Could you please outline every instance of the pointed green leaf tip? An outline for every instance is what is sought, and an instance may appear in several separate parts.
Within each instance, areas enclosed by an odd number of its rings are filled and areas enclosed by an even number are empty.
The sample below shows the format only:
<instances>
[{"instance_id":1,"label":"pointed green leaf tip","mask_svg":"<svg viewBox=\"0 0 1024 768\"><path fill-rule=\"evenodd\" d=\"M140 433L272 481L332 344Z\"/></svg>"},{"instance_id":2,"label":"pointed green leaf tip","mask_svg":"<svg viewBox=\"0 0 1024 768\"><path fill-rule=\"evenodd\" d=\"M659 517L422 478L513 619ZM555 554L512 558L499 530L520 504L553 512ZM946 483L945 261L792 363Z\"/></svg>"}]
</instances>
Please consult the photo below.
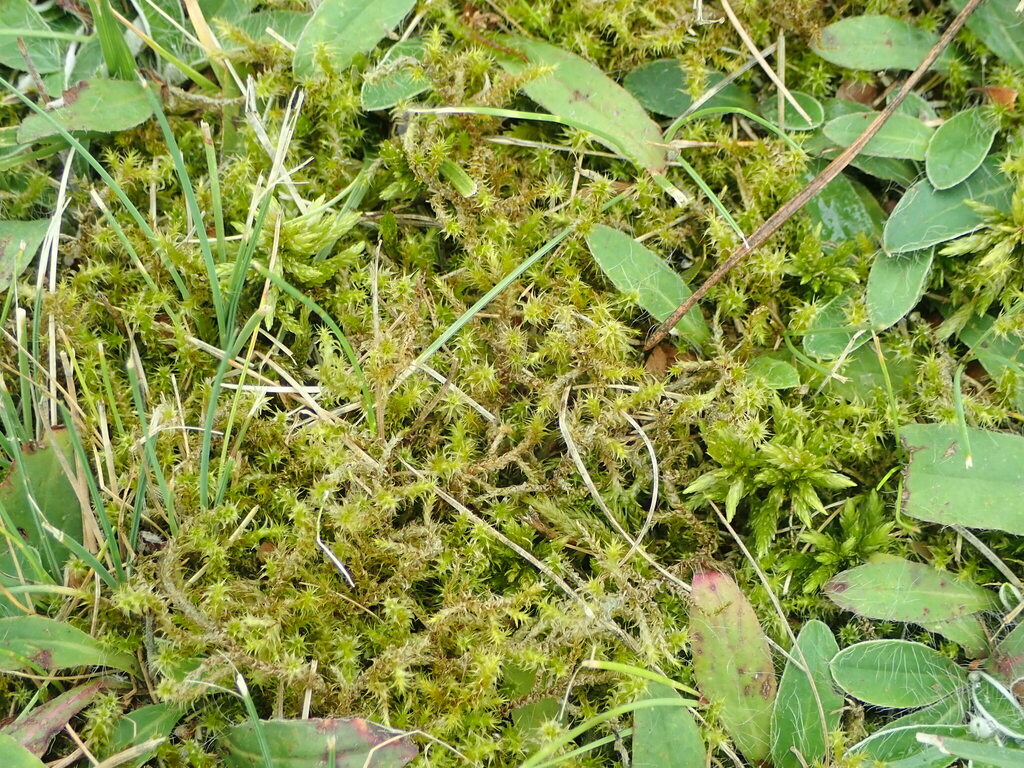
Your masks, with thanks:
<instances>
[{"instance_id":1,"label":"pointed green leaf tip","mask_svg":"<svg viewBox=\"0 0 1024 768\"><path fill-rule=\"evenodd\" d=\"M590 132L604 144L642 168L657 173L663 171L667 163L667 152L660 129L640 104L629 92L606 76L599 68L579 56L546 43L506 34L499 43L520 55L498 55L499 63L514 76L534 66L550 67L551 71L525 83L523 89L529 97L566 123Z\"/></svg>"},{"instance_id":2,"label":"pointed green leaf tip","mask_svg":"<svg viewBox=\"0 0 1024 768\"><path fill-rule=\"evenodd\" d=\"M713 570L695 573L691 583L690 633L694 675L702 693L717 709L720 721L738 748L751 763L760 763L769 757L772 713L776 695L776 678L766 638L751 606L737 585L728 575Z\"/></svg>"},{"instance_id":3,"label":"pointed green leaf tip","mask_svg":"<svg viewBox=\"0 0 1024 768\"><path fill-rule=\"evenodd\" d=\"M608 279L622 292L635 294L640 305L659 321L666 319L692 292L684 280L660 257L626 234L605 225L596 225L587 236L587 243L595 260ZM698 346L710 339L710 331L699 308L695 307L682 318L675 328L689 343Z\"/></svg>"}]
</instances>

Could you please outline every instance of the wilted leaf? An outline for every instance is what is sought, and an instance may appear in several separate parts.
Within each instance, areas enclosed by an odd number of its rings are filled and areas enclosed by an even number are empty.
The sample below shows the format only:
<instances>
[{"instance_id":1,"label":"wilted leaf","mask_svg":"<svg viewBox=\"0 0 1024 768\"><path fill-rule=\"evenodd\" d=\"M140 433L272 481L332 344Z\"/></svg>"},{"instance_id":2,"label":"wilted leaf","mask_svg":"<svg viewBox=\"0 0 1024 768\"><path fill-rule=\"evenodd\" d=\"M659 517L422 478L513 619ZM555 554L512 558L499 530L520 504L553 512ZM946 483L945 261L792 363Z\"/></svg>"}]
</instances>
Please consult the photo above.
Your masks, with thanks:
<instances>
[{"instance_id":1,"label":"wilted leaf","mask_svg":"<svg viewBox=\"0 0 1024 768\"><path fill-rule=\"evenodd\" d=\"M991 148L997 129L997 124L980 107L962 111L950 118L936 130L930 141L925 155L927 176L935 189L945 189L955 186L969 177L981 165Z\"/></svg>"},{"instance_id":2,"label":"wilted leaf","mask_svg":"<svg viewBox=\"0 0 1024 768\"><path fill-rule=\"evenodd\" d=\"M92 132L107 133L125 130L143 122L152 115L152 107L143 86L140 82L97 78L81 82L64 92L64 105L50 112L49 116L59 125L69 132ZM19 129L18 138L20 142L29 142L57 134L56 128L41 115L32 114L25 118Z\"/></svg>"},{"instance_id":3,"label":"wilted leaf","mask_svg":"<svg viewBox=\"0 0 1024 768\"><path fill-rule=\"evenodd\" d=\"M660 321L665 319L692 293L684 280L660 257L624 233L604 225L593 226L587 237L588 245L595 260L604 273L620 291L636 294L640 305ZM699 309L695 306L676 326L676 330L692 344L699 345L710 339L710 332Z\"/></svg>"},{"instance_id":4,"label":"wilted leaf","mask_svg":"<svg viewBox=\"0 0 1024 768\"><path fill-rule=\"evenodd\" d=\"M45 703L34 708L23 718L0 729L0 733L11 737L37 757L43 757L55 735L63 730L73 717L92 702L106 685L105 681L98 681L71 689Z\"/></svg>"},{"instance_id":5,"label":"wilted leaf","mask_svg":"<svg viewBox=\"0 0 1024 768\"><path fill-rule=\"evenodd\" d=\"M1018 9L1019 0L985 0L967 20L967 27L979 37L989 49L1006 63L1014 67L1024 67L1024 17ZM966 4L966 0L952 0L951 5L959 12Z\"/></svg>"},{"instance_id":6,"label":"wilted leaf","mask_svg":"<svg viewBox=\"0 0 1024 768\"><path fill-rule=\"evenodd\" d=\"M875 257L869 275L866 291L866 303L870 319L876 331L885 329L899 321L917 305L927 287L935 249L930 248L919 251L892 255L881 250Z\"/></svg>"},{"instance_id":7,"label":"wilted leaf","mask_svg":"<svg viewBox=\"0 0 1024 768\"><path fill-rule=\"evenodd\" d=\"M402 734L361 718L326 719L313 718L305 720L262 720L258 723L268 743L275 768L306 768L332 765L338 768L400 768L416 757L417 749L410 739ZM269 768L265 764L253 722L246 722L225 730L222 743L226 751L226 764L231 768Z\"/></svg>"},{"instance_id":8,"label":"wilted leaf","mask_svg":"<svg viewBox=\"0 0 1024 768\"><path fill-rule=\"evenodd\" d=\"M632 741L632 768L703 768L706 764L706 749L697 726L688 709L680 707L654 707L635 710ZM667 685L651 681L647 686L646 699L681 698L676 690Z\"/></svg>"},{"instance_id":9,"label":"wilted leaf","mask_svg":"<svg viewBox=\"0 0 1024 768\"><path fill-rule=\"evenodd\" d=\"M927 179L923 179L910 188L892 212L885 228L884 237L885 249L892 253L920 250L950 240L978 229L984 223L981 214L966 205L965 201L973 200L1008 212L1014 184L998 170L998 159L990 157L967 179L953 188L936 191Z\"/></svg>"},{"instance_id":10,"label":"wilted leaf","mask_svg":"<svg viewBox=\"0 0 1024 768\"><path fill-rule=\"evenodd\" d=\"M369 3L364 0L325 0L313 14L299 38L293 60L293 69L296 77L303 78L319 75L318 51L322 50L327 60L337 70L345 69L357 54L372 50L393 28L397 26L413 7L415 0L375 0Z\"/></svg>"},{"instance_id":11,"label":"wilted leaf","mask_svg":"<svg viewBox=\"0 0 1024 768\"><path fill-rule=\"evenodd\" d=\"M790 655L806 667L806 672L791 661L787 661L780 683L772 719L772 755L775 768L802 768L824 757L830 734L838 729L845 699L834 690L829 663L840 649L829 627L820 621L812 620L803 626L797 638L799 652L791 650Z\"/></svg>"},{"instance_id":12,"label":"wilted leaf","mask_svg":"<svg viewBox=\"0 0 1024 768\"><path fill-rule=\"evenodd\" d=\"M695 99L689 95L689 82L682 62L677 59L660 59L639 65L626 76L623 82L624 87L649 111L670 117L677 117L691 107ZM753 97L734 83L730 83L702 104L701 108L734 107L754 112L758 105ZM708 72L705 78L706 90L711 90L726 77L718 72Z\"/></svg>"},{"instance_id":13,"label":"wilted leaf","mask_svg":"<svg viewBox=\"0 0 1024 768\"><path fill-rule=\"evenodd\" d=\"M645 169L656 172L663 170L667 162L667 148L658 145L663 139L659 127L630 93L609 78L593 64L574 54L544 42L508 35L500 37L502 45L521 53L526 60L510 55L498 55L500 64L512 74L519 74L531 66L541 65L552 67L552 71L525 84L523 88L527 95L555 116L565 119L591 133L600 141Z\"/></svg>"},{"instance_id":14,"label":"wilted leaf","mask_svg":"<svg viewBox=\"0 0 1024 768\"><path fill-rule=\"evenodd\" d=\"M1024 534L1024 436L968 428L973 467L965 466L966 448L956 425L916 424L901 428L901 434L910 454L905 483L905 513L918 519L942 524L1001 530L1019 535Z\"/></svg>"},{"instance_id":15,"label":"wilted leaf","mask_svg":"<svg viewBox=\"0 0 1024 768\"><path fill-rule=\"evenodd\" d=\"M879 15L865 15L843 19L821 30L811 47L819 56L836 65L848 68L874 71L888 69L914 70L922 62L930 50L939 41L936 35L898 19ZM951 55L946 51L934 66L941 71L947 66Z\"/></svg>"},{"instance_id":16,"label":"wilted leaf","mask_svg":"<svg viewBox=\"0 0 1024 768\"><path fill-rule=\"evenodd\" d=\"M736 745L746 758L756 765L769 755L772 712L776 694L776 678L766 638L750 604L734 581L722 572L704 571L694 574L691 585L690 631L694 676L704 697L718 707L719 718Z\"/></svg>"},{"instance_id":17,"label":"wilted leaf","mask_svg":"<svg viewBox=\"0 0 1024 768\"><path fill-rule=\"evenodd\" d=\"M411 39L398 43L389 50L387 58L372 71L365 75L361 89L361 101L363 109L369 111L388 109L423 92L430 87L430 82L422 68L418 64L423 55L423 43L417 39Z\"/></svg>"},{"instance_id":18,"label":"wilted leaf","mask_svg":"<svg viewBox=\"0 0 1024 768\"><path fill-rule=\"evenodd\" d=\"M897 158L924 161L933 130L919 120L906 114L897 113L891 116L861 150L862 154L876 157ZM876 117L878 112L859 112L838 117L825 124L823 130L826 136L840 146L845 147L853 143Z\"/></svg>"},{"instance_id":19,"label":"wilted leaf","mask_svg":"<svg viewBox=\"0 0 1024 768\"><path fill-rule=\"evenodd\" d=\"M894 708L911 708L927 706L962 688L966 683L966 672L951 659L920 643L901 640L873 640L855 644L839 652L832 660L830 665L835 682L849 694L869 704Z\"/></svg>"},{"instance_id":20,"label":"wilted leaf","mask_svg":"<svg viewBox=\"0 0 1024 768\"><path fill-rule=\"evenodd\" d=\"M20 221L12 220L0 221L0 291L8 289L17 277L21 275L35 257L49 226L49 221L45 219L40 220Z\"/></svg>"},{"instance_id":21,"label":"wilted leaf","mask_svg":"<svg viewBox=\"0 0 1024 768\"><path fill-rule=\"evenodd\" d=\"M923 564L913 563L902 558L870 563L845 571L832 579L824 588L829 598L842 608L872 619L918 623L950 620L992 608L995 602L992 593L972 583L958 579L951 574Z\"/></svg>"},{"instance_id":22,"label":"wilted leaf","mask_svg":"<svg viewBox=\"0 0 1024 768\"><path fill-rule=\"evenodd\" d=\"M110 649L83 632L67 623L36 615L25 615L0 619L0 670L25 672L50 671L61 669L98 666L110 667L130 673L138 671L135 656Z\"/></svg>"}]
</instances>

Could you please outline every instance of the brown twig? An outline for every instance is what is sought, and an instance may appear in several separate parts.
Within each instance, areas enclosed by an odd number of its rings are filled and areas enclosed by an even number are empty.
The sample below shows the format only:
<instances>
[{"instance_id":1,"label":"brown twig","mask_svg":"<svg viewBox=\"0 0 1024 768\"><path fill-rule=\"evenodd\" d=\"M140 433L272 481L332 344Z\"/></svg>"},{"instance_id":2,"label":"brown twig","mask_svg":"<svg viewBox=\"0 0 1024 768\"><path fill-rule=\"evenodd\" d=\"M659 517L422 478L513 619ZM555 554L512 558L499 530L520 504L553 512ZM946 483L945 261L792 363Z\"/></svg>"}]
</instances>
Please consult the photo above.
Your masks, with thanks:
<instances>
[{"instance_id":1,"label":"brown twig","mask_svg":"<svg viewBox=\"0 0 1024 768\"><path fill-rule=\"evenodd\" d=\"M895 97L875 118L855 141L836 157L808 185L781 207L750 236L748 240L719 265L707 280L663 322L655 330L645 346L645 351L653 348L663 340L684 315L692 309L707 293L714 286L746 256L764 243L792 216L814 197L854 159L888 119L896 112L900 105L952 41L982 0L969 0L945 31L939 41L933 46L919 66L909 76Z\"/></svg>"}]
</instances>

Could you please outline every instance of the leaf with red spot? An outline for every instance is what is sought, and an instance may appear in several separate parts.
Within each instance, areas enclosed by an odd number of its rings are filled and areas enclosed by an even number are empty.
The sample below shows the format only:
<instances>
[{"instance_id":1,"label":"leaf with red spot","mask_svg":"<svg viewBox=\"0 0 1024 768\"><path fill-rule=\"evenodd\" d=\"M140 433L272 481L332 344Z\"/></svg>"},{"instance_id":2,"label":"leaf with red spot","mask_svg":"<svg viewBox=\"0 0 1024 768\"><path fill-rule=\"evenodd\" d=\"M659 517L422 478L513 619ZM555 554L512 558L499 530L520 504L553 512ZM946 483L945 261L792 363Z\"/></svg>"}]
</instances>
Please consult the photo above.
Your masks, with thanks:
<instances>
[{"instance_id":1,"label":"leaf with red spot","mask_svg":"<svg viewBox=\"0 0 1024 768\"><path fill-rule=\"evenodd\" d=\"M46 672L62 669L98 666L115 668L133 674L138 671L136 659L130 654L111 649L70 624L35 615L24 615L0 620L0 670L16 672Z\"/></svg>"},{"instance_id":2,"label":"leaf with red spot","mask_svg":"<svg viewBox=\"0 0 1024 768\"><path fill-rule=\"evenodd\" d=\"M692 582L690 621L690 636L694 674L703 696L718 709L719 719L741 752L755 765L769 756L772 713L777 689L776 677L766 637L750 604L734 581L727 574L711 571L695 573Z\"/></svg>"},{"instance_id":3,"label":"leaf with red spot","mask_svg":"<svg viewBox=\"0 0 1024 768\"><path fill-rule=\"evenodd\" d=\"M301 720L262 720L256 725L246 722L228 729L223 736L223 745L226 749L226 764L231 768L261 768L265 766L258 727L267 743L274 768L307 768L330 765L341 768L401 768L417 756L417 749L407 735L361 718L325 718Z\"/></svg>"}]
</instances>

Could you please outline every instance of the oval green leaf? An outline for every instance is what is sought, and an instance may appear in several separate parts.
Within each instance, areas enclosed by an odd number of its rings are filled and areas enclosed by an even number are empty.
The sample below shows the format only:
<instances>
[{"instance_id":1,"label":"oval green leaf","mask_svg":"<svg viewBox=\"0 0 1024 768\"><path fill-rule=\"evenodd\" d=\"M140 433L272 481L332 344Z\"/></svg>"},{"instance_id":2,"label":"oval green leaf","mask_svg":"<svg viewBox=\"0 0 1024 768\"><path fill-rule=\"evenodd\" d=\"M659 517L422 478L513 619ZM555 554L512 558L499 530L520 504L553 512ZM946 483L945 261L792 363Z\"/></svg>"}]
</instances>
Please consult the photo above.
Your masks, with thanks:
<instances>
[{"instance_id":1,"label":"oval green leaf","mask_svg":"<svg viewBox=\"0 0 1024 768\"><path fill-rule=\"evenodd\" d=\"M633 717L632 768L663 768L668 765L677 768L705 768L707 751L693 716L687 708L680 707L653 707L636 710ZM645 699L681 699L676 689L662 683L650 682L647 687Z\"/></svg>"},{"instance_id":2,"label":"oval green leaf","mask_svg":"<svg viewBox=\"0 0 1024 768\"><path fill-rule=\"evenodd\" d=\"M958 334L959 339L970 347L972 352L989 375L997 380L1011 376L1015 378L1015 394L1014 401L1019 409L1024 411L1024 334L1016 333L999 334L990 331L994 322L991 316L985 315L972 318Z\"/></svg>"},{"instance_id":3,"label":"oval green leaf","mask_svg":"<svg viewBox=\"0 0 1024 768\"><path fill-rule=\"evenodd\" d=\"M819 127L825 120L825 111L822 103L810 95L799 91L790 91L793 98L801 107L810 119L810 121L800 114L788 99L784 101L783 122L780 126L783 130L809 131ZM778 99L769 99L761 102L759 106L760 114L768 120L777 121L778 117Z\"/></svg>"},{"instance_id":4,"label":"oval green leaf","mask_svg":"<svg viewBox=\"0 0 1024 768\"><path fill-rule=\"evenodd\" d=\"M915 160L923 161L933 132L927 125L908 115L898 113L891 116L862 150L863 154L869 156ZM823 131L826 136L840 146L845 147L853 143L876 117L878 112L859 112L838 117L825 124Z\"/></svg>"},{"instance_id":5,"label":"oval green leaf","mask_svg":"<svg viewBox=\"0 0 1024 768\"><path fill-rule=\"evenodd\" d=\"M691 107L695 99L689 95L689 84L687 75L681 61L677 59L660 59L639 65L624 78L623 85L648 111L674 118L682 114ZM758 105L752 96L734 83L729 83L700 106L709 108L724 107L740 108L753 112ZM726 76L720 73L708 72L705 77L708 91L718 85Z\"/></svg>"},{"instance_id":6,"label":"oval green leaf","mask_svg":"<svg viewBox=\"0 0 1024 768\"><path fill-rule=\"evenodd\" d=\"M141 707L126 714L118 720L102 755L109 757L125 750L153 740L167 738L184 713L182 707L169 703L159 703ZM141 754L127 765L140 766L148 761L156 750L154 749Z\"/></svg>"},{"instance_id":7,"label":"oval green leaf","mask_svg":"<svg viewBox=\"0 0 1024 768\"><path fill-rule=\"evenodd\" d=\"M607 277L620 291L637 295L638 303L659 321L666 319L692 292L682 277L660 257L626 234L605 225L595 225L587 236L587 243L596 262ZM695 307L682 318L674 329L690 343L698 346L710 339L710 331L699 308Z\"/></svg>"},{"instance_id":8,"label":"oval green leaf","mask_svg":"<svg viewBox=\"0 0 1024 768\"><path fill-rule=\"evenodd\" d=\"M936 130L929 143L925 156L927 177L935 189L947 189L965 180L981 165L992 146L997 129L995 122L990 120L983 109L975 108L962 111L948 120Z\"/></svg>"},{"instance_id":9,"label":"oval green leaf","mask_svg":"<svg viewBox=\"0 0 1024 768\"><path fill-rule=\"evenodd\" d=\"M9 735L0 732L0 754L4 759L4 768L47 768L44 763Z\"/></svg>"},{"instance_id":10,"label":"oval green leaf","mask_svg":"<svg viewBox=\"0 0 1024 768\"><path fill-rule=\"evenodd\" d=\"M1024 438L1019 435L968 428L972 466L965 465L968 454L961 430L955 425L916 424L902 427L901 435L910 454L905 485L905 512L916 519L942 524L1000 530L1019 535L1024 534Z\"/></svg>"},{"instance_id":11,"label":"oval green leaf","mask_svg":"<svg viewBox=\"0 0 1024 768\"><path fill-rule=\"evenodd\" d=\"M6 290L24 271L33 260L44 238L50 222L46 219L23 221L12 220L0 221L0 290Z\"/></svg>"},{"instance_id":12,"label":"oval green leaf","mask_svg":"<svg viewBox=\"0 0 1024 768\"><path fill-rule=\"evenodd\" d=\"M893 255L880 250L872 264L866 289L866 303L871 323L876 331L890 327L901 319L917 305L927 286L933 260L934 248Z\"/></svg>"},{"instance_id":13,"label":"oval green leaf","mask_svg":"<svg viewBox=\"0 0 1024 768\"><path fill-rule=\"evenodd\" d=\"M766 638L751 606L735 582L727 574L711 571L695 573L691 584L690 635L694 676L704 697L717 706L720 720L738 748L751 763L759 764L769 756L771 723L776 691L776 678Z\"/></svg>"},{"instance_id":14,"label":"oval green leaf","mask_svg":"<svg viewBox=\"0 0 1024 768\"><path fill-rule=\"evenodd\" d=\"M878 761L887 766L892 765L901 768L944 768L950 765L956 760L955 756L944 754L933 746L921 744L916 737L918 733L940 733L944 735L969 735L968 726L957 724L956 725L904 726L886 728L871 735L849 749L851 755L863 755L867 757L869 766L873 761Z\"/></svg>"},{"instance_id":15,"label":"oval green leaf","mask_svg":"<svg viewBox=\"0 0 1024 768\"><path fill-rule=\"evenodd\" d=\"M125 130L144 122L152 115L152 107L144 86L137 81L115 80L103 78L95 78L81 82L63 93L64 105L49 113L50 118L69 132L92 132L107 133ZM41 115L33 114L25 118L18 131L18 141L24 143L55 135L58 131L51 122Z\"/></svg>"},{"instance_id":16,"label":"oval green leaf","mask_svg":"<svg viewBox=\"0 0 1024 768\"><path fill-rule=\"evenodd\" d=\"M422 68L417 64L423 58L423 43L416 38L398 43L388 51L386 60L382 61L374 70L365 75L361 88L361 101L363 109L369 111L388 109L421 93L430 87L430 82Z\"/></svg>"},{"instance_id":17,"label":"oval green leaf","mask_svg":"<svg viewBox=\"0 0 1024 768\"><path fill-rule=\"evenodd\" d=\"M918 623L950 620L989 609L994 606L994 594L970 582L959 580L951 574L929 566L902 559L895 559L863 565L843 572L826 584L824 589L830 599L844 609L872 619Z\"/></svg>"},{"instance_id":18,"label":"oval green leaf","mask_svg":"<svg viewBox=\"0 0 1024 768\"><path fill-rule=\"evenodd\" d=\"M847 308L853 297L852 291L835 297L819 309L805 335L802 344L808 354L819 359L830 360L848 354L862 345L870 338L870 334L851 325L847 316Z\"/></svg>"},{"instance_id":19,"label":"oval green leaf","mask_svg":"<svg viewBox=\"0 0 1024 768\"><path fill-rule=\"evenodd\" d=\"M356 55L372 50L391 30L397 26L413 7L415 0L375 0L369 3L364 0L324 0L308 21L297 43L293 60L293 71L298 78L311 77L320 74L318 60L320 50L333 68L339 71L348 66Z\"/></svg>"},{"instance_id":20,"label":"oval green leaf","mask_svg":"<svg viewBox=\"0 0 1024 768\"><path fill-rule=\"evenodd\" d=\"M1024 764L1024 750L1014 748L1001 744L981 742L957 736L949 736L937 732L925 740L925 743L937 747L940 751L953 757L968 761L976 768L1021 768Z\"/></svg>"},{"instance_id":21,"label":"oval green leaf","mask_svg":"<svg viewBox=\"0 0 1024 768\"><path fill-rule=\"evenodd\" d=\"M137 672L137 664L134 656L108 648L80 630L66 623L35 615L26 615L0 619L0 670L8 671L35 672L39 670L51 671L61 669L97 666L110 667L133 674Z\"/></svg>"},{"instance_id":22,"label":"oval green leaf","mask_svg":"<svg viewBox=\"0 0 1024 768\"><path fill-rule=\"evenodd\" d=\"M47 37L50 27L32 4L26 0L3 0L0 4L0 30L24 29L40 35L36 37L25 36L22 41L37 72L42 73L58 72L63 69L66 44ZM12 35L0 34L0 64L19 71L27 71L27 65L18 44L18 38Z\"/></svg>"},{"instance_id":23,"label":"oval green leaf","mask_svg":"<svg viewBox=\"0 0 1024 768\"><path fill-rule=\"evenodd\" d=\"M831 661L830 666L835 681L847 693L864 702L878 706L896 708L913 708L927 706L963 688L967 681L966 672L949 658L922 644L903 640L873 640L856 644L840 651Z\"/></svg>"},{"instance_id":24,"label":"oval green leaf","mask_svg":"<svg viewBox=\"0 0 1024 768\"><path fill-rule=\"evenodd\" d=\"M222 745L226 751L225 761L228 768L271 768L265 764L256 727L260 729L268 745L274 768L308 768L315 765L336 765L340 768L361 768L366 765L375 768L401 768L417 756L417 749L410 739L401 733L360 718L313 718L305 720L261 720L256 726L250 721L227 729L222 738ZM331 752L334 756L334 763L330 762Z\"/></svg>"},{"instance_id":25,"label":"oval green leaf","mask_svg":"<svg viewBox=\"0 0 1024 768\"><path fill-rule=\"evenodd\" d=\"M821 57L834 64L851 69L875 71L889 69L913 70L922 62L930 50L939 41L936 35L898 19L879 15L862 15L841 20L823 29L812 43L812 49ZM933 67L940 70L947 66L951 55L947 52L941 56Z\"/></svg>"},{"instance_id":26,"label":"oval green leaf","mask_svg":"<svg viewBox=\"0 0 1024 768\"><path fill-rule=\"evenodd\" d=\"M980 5L967 21L967 27L979 37L992 52L1009 65L1020 68L1024 66L1024 17L1019 10L1019 0L988 0ZM966 0L952 0L951 5L959 12L966 4Z\"/></svg>"},{"instance_id":27,"label":"oval green leaf","mask_svg":"<svg viewBox=\"0 0 1024 768\"><path fill-rule=\"evenodd\" d=\"M923 179L910 188L891 213L884 232L884 247L888 252L897 253L924 249L974 231L983 225L982 215L966 205L964 201L973 200L1008 212L1013 191L1013 184L998 168L999 160L989 156L970 177L960 184L947 190L936 190L927 179Z\"/></svg>"},{"instance_id":28,"label":"oval green leaf","mask_svg":"<svg viewBox=\"0 0 1024 768\"><path fill-rule=\"evenodd\" d=\"M757 381L760 385L773 390L780 390L794 388L800 385L799 371L790 363L769 354L758 357L751 361L747 368L747 375Z\"/></svg>"},{"instance_id":29,"label":"oval green leaf","mask_svg":"<svg viewBox=\"0 0 1024 768\"><path fill-rule=\"evenodd\" d=\"M840 649L828 625L813 619L803 626L797 638L799 652L791 651L790 655L806 669L801 669L792 659L787 661L779 686L778 696L773 710L772 733L772 755L775 768L804 768L825 756L830 734L838 730L844 699L835 689L828 664Z\"/></svg>"},{"instance_id":30,"label":"oval green leaf","mask_svg":"<svg viewBox=\"0 0 1024 768\"><path fill-rule=\"evenodd\" d=\"M519 74L531 67L539 65L551 67L552 71L526 83L523 87L528 96L558 118L564 119L569 124L591 132L600 141L644 169L660 173L667 165L667 148L658 145L662 140L661 131L637 100L627 91L609 78L593 64L574 54L547 43L504 34L500 39L503 45L522 54L526 60L509 55L498 55L498 61L511 74Z\"/></svg>"},{"instance_id":31,"label":"oval green leaf","mask_svg":"<svg viewBox=\"0 0 1024 768\"><path fill-rule=\"evenodd\" d=\"M881 234L885 221L885 213L875 199L863 186L845 174L840 174L807 203L806 210L813 220L822 225L821 236L824 241L835 244L854 239L863 234L873 238ZM808 164L808 169L804 177L808 183L827 165L824 161L817 159Z\"/></svg>"}]
</instances>

